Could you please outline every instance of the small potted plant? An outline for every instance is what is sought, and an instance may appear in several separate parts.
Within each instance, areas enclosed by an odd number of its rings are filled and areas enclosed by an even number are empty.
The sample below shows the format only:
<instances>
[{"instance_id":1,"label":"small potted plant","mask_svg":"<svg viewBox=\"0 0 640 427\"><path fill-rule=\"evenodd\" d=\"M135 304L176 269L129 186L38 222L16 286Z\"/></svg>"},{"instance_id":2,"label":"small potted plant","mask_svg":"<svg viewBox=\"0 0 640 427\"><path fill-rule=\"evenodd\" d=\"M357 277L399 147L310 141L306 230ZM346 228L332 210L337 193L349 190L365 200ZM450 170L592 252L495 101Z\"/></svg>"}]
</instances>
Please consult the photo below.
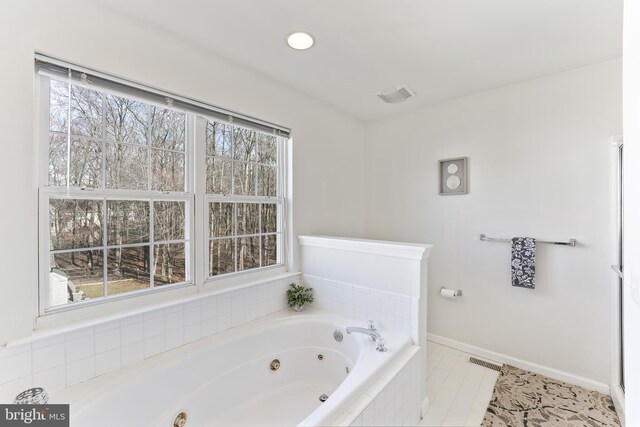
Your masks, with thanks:
<instances>
[{"instance_id":1,"label":"small potted plant","mask_svg":"<svg viewBox=\"0 0 640 427\"><path fill-rule=\"evenodd\" d=\"M296 283L291 283L287 292L287 302L288 306L295 311L302 311L305 305L305 304L314 302L313 293L313 288L310 288L295 284Z\"/></svg>"}]
</instances>

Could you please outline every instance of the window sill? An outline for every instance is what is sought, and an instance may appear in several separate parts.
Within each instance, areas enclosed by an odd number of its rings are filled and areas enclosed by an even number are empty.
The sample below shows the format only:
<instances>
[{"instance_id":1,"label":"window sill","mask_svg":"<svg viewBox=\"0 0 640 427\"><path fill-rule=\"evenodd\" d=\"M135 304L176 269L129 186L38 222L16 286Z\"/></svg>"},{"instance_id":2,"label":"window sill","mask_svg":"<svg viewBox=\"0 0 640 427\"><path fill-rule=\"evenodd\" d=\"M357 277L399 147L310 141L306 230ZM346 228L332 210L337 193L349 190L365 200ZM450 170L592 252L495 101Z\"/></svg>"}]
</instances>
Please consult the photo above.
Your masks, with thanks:
<instances>
[{"instance_id":1,"label":"window sill","mask_svg":"<svg viewBox=\"0 0 640 427\"><path fill-rule=\"evenodd\" d=\"M264 278L269 278L275 275L281 275L287 272L286 267L282 265L276 265L257 270L250 270L228 274L223 276L206 278L204 283L203 288L208 294L213 295L231 290L235 290L253 286L258 283L264 281Z\"/></svg>"},{"instance_id":2,"label":"window sill","mask_svg":"<svg viewBox=\"0 0 640 427\"><path fill-rule=\"evenodd\" d=\"M188 282L179 283L156 287L151 289L146 289L105 297L85 300L70 304L62 305L50 308L48 311L40 315L41 318L58 315L62 313L71 312L91 307L96 307L105 304L113 303L130 299L141 298L150 298L149 296L159 293L175 291L179 289L189 288L193 291L195 288L195 284Z\"/></svg>"}]
</instances>

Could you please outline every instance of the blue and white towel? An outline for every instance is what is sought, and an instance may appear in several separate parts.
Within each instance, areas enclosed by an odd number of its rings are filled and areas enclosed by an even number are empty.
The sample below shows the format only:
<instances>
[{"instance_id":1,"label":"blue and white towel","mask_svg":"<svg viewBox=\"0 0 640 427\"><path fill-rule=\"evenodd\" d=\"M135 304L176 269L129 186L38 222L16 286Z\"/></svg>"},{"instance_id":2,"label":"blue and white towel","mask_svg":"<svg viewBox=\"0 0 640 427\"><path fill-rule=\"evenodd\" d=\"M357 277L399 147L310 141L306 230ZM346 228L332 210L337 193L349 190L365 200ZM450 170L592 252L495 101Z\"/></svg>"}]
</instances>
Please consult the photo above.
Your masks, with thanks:
<instances>
[{"instance_id":1,"label":"blue and white towel","mask_svg":"<svg viewBox=\"0 0 640 427\"><path fill-rule=\"evenodd\" d=\"M534 238L524 237L513 237L512 242L511 273L512 279L512 286L535 289L535 266L536 242Z\"/></svg>"}]
</instances>

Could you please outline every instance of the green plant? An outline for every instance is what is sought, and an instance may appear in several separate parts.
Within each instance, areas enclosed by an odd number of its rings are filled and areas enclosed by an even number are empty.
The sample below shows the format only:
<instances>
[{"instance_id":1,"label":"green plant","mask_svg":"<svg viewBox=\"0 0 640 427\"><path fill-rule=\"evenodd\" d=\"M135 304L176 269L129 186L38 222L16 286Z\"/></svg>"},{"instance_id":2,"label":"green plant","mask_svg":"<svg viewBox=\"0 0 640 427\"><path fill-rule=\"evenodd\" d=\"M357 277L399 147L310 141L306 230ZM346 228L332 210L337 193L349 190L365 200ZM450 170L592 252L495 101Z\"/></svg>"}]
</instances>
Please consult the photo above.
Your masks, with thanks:
<instances>
[{"instance_id":1,"label":"green plant","mask_svg":"<svg viewBox=\"0 0 640 427\"><path fill-rule=\"evenodd\" d=\"M296 309L302 309L303 306L308 303L312 303L314 301L313 294L313 288L310 288L295 284L296 283L291 283L286 293L287 297L287 303L289 308Z\"/></svg>"}]
</instances>

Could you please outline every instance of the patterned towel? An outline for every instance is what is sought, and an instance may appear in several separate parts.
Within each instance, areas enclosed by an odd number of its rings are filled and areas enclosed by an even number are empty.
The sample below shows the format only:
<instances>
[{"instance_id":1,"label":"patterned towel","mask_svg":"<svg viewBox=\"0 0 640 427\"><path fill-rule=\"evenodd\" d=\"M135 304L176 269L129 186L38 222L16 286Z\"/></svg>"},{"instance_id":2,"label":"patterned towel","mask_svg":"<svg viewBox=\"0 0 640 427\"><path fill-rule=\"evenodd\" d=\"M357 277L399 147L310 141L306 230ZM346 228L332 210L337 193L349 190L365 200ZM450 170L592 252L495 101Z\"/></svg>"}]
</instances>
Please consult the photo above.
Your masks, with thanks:
<instances>
[{"instance_id":1,"label":"patterned towel","mask_svg":"<svg viewBox=\"0 0 640 427\"><path fill-rule=\"evenodd\" d=\"M535 289L535 264L536 244L534 238L524 237L516 237L512 239L512 255L511 264L512 286Z\"/></svg>"}]
</instances>

